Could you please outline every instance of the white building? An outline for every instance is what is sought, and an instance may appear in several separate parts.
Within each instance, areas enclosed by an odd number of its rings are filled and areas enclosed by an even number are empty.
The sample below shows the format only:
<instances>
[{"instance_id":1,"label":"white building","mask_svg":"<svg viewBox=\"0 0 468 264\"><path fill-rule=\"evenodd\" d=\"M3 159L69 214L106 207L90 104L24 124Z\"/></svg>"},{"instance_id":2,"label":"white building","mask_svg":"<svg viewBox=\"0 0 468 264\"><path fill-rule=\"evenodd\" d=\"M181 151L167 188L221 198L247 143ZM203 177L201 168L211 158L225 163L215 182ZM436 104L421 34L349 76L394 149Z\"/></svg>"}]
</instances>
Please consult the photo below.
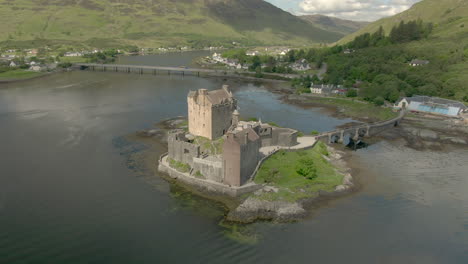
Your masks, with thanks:
<instances>
[{"instance_id":1,"label":"white building","mask_svg":"<svg viewBox=\"0 0 468 264\"><path fill-rule=\"evenodd\" d=\"M395 103L394 107L400 109L407 109L411 111L418 112L422 112L439 115L451 116L455 117L460 115L463 113L468 112L468 108L464 104L460 102L447 99L440 98L427 96L422 96L416 95L412 97L405 97L401 99Z\"/></svg>"},{"instance_id":2,"label":"white building","mask_svg":"<svg viewBox=\"0 0 468 264\"><path fill-rule=\"evenodd\" d=\"M17 64L13 61L11 61L9 65L9 67L17 67Z\"/></svg>"}]
</instances>

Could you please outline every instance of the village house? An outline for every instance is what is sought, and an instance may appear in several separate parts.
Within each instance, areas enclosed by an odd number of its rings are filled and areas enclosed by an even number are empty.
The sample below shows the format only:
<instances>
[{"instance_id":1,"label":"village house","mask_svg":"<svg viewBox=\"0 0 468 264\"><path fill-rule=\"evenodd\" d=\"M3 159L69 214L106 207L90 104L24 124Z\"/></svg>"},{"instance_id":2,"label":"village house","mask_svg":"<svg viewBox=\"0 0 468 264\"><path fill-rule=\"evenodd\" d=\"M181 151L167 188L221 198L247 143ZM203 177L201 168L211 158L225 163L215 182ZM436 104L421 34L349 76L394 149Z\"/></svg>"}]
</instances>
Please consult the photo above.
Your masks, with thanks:
<instances>
[{"instance_id":1,"label":"village house","mask_svg":"<svg viewBox=\"0 0 468 264\"><path fill-rule=\"evenodd\" d=\"M311 89L311 93L314 94L328 94L332 93L332 91L334 87L330 85L323 85L325 84L317 85L313 85L313 83L310 89Z\"/></svg>"},{"instance_id":2,"label":"village house","mask_svg":"<svg viewBox=\"0 0 468 264\"><path fill-rule=\"evenodd\" d=\"M63 55L66 57L79 57L83 56L83 53L79 52L67 52Z\"/></svg>"},{"instance_id":3,"label":"village house","mask_svg":"<svg viewBox=\"0 0 468 264\"><path fill-rule=\"evenodd\" d=\"M13 61L11 61L9 65L9 67L17 67L17 64Z\"/></svg>"},{"instance_id":4,"label":"village house","mask_svg":"<svg viewBox=\"0 0 468 264\"><path fill-rule=\"evenodd\" d=\"M468 112L468 108L462 103L457 101L435 97L414 95L416 96L410 97L406 97L402 98L395 103L394 108L399 109L405 109L416 112L420 112L433 114L440 115L456 117L464 113Z\"/></svg>"},{"instance_id":5,"label":"village house","mask_svg":"<svg viewBox=\"0 0 468 264\"><path fill-rule=\"evenodd\" d=\"M259 54L259 52L257 51L249 51L245 54L248 56L258 56Z\"/></svg>"},{"instance_id":6,"label":"village house","mask_svg":"<svg viewBox=\"0 0 468 264\"><path fill-rule=\"evenodd\" d=\"M413 67L422 66L429 64L430 62L426 60L413 59L409 64L409 65Z\"/></svg>"},{"instance_id":7,"label":"village house","mask_svg":"<svg viewBox=\"0 0 468 264\"><path fill-rule=\"evenodd\" d=\"M291 68L296 71L306 71L311 69L311 67L309 63L304 59L302 59L291 65Z\"/></svg>"},{"instance_id":8,"label":"village house","mask_svg":"<svg viewBox=\"0 0 468 264\"><path fill-rule=\"evenodd\" d=\"M42 71L42 67L37 65L33 66L32 65L29 69L29 70L38 72L41 71Z\"/></svg>"}]
</instances>

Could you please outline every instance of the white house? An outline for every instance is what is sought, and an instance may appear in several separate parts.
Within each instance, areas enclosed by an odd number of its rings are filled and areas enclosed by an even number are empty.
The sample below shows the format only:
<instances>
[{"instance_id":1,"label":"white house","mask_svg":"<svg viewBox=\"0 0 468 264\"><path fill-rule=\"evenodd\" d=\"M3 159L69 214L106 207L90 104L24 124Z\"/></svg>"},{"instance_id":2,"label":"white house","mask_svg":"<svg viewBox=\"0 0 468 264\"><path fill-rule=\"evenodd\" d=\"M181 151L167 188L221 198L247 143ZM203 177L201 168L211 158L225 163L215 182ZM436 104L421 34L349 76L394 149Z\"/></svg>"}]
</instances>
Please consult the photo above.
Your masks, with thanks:
<instances>
[{"instance_id":1,"label":"white house","mask_svg":"<svg viewBox=\"0 0 468 264\"><path fill-rule=\"evenodd\" d=\"M13 61L11 61L9 65L9 67L17 67L17 64Z\"/></svg>"},{"instance_id":2,"label":"white house","mask_svg":"<svg viewBox=\"0 0 468 264\"><path fill-rule=\"evenodd\" d=\"M39 66L32 66L28 69L30 70L38 72L42 70L43 69Z\"/></svg>"},{"instance_id":3,"label":"white house","mask_svg":"<svg viewBox=\"0 0 468 264\"><path fill-rule=\"evenodd\" d=\"M316 94L328 94L332 92L333 88L334 87L330 85L326 85L322 84L323 85L312 85L310 89L311 89L311 93Z\"/></svg>"}]
</instances>

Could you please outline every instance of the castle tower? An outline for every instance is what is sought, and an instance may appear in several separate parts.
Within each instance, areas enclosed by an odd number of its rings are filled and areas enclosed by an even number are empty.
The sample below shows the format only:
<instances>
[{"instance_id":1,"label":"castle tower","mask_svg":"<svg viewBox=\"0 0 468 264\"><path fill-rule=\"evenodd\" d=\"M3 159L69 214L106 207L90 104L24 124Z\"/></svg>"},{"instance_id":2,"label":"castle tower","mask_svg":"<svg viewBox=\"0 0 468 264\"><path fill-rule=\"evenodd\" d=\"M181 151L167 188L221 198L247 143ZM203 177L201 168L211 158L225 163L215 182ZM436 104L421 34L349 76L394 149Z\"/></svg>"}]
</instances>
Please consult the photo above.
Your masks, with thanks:
<instances>
[{"instance_id":1,"label":"castle tower","mask_svg":"<svg viewBox=\"0 0 468 264\"><path fill-rule=\"evenodd\" d=\"M212 140L222 136L226 133L232 124L233 113L237 107L237 101L233 98L233 94L229 90L227 85L224 85L222 89L211 91L204 89L189 92L187 100L188 100L189 133L194 134L192 135L205 137Z\"/></svg>"}]
</instances>

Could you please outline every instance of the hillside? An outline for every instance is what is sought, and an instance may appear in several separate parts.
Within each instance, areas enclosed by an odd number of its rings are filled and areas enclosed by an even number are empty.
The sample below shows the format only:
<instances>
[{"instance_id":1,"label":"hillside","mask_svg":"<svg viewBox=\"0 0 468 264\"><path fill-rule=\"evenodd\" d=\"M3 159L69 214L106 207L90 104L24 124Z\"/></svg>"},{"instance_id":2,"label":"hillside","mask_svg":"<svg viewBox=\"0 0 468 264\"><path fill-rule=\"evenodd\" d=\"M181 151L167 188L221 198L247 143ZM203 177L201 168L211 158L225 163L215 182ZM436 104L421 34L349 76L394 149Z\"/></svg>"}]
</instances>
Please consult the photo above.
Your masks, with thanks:
<instances>
[{"instance_id":1,"label":"hillside","mask_svg":"<svg viewBox=\"0 0 468 264\"><path fill-rule=\"evenodd\" d=\"M357 36L366 33L372 33L378 30L381 25L387 34L388 34L393 26L398 24L401 21L407 21L420 19L426 22L432 22L435 26L434 36L446 37L466 32L467 31L465 25L468 26L468 0L424 0L415 4L408 10L394 16L386 18L384 18L370 24L358 31L345 37L338 42L340 44L344 44L352 40Z\"/></svg>"},{"instance_id":2,"label":"hillside","mask_svg":"<svg viewBox=\"0 0 468 264\"><path fill-rule=\"evenodd\" d=\"M317 64L327 63L327 71L321 80L315 76L315 83L342 85L346 87L359 87L358 91L347 93L351 97L357 97L381 106L386 102L395 103L400 97L418 95L433 96L457 100L468 103L468 0L423 0L408 10L400 14L371 23L363 29L344 38L338 43L343 45L331 45L327 47L298 51L288 54L289 57L297 55ZM307 87L313 78L298 79L299 88ZM409 63L414 60L426 60L426 64L414 66ZM292 57L292 62L299 58Z\"/></svg>"},{"instance_id":3,"label":"hillside","mask_svg":"<svg viewBox=\"0 0 468 264\"><path fill-rule=\"evenodd\" d=\"M308 15L300 16L300 18L311 23L313 25L321 29L331 32L335 32L343 36L343 37L359 30L369 24L369 22L353 21L349 20L345 20L333 17L321 15L315 14L317 15Z\"/></svg>"},{"instance_id":4,"label":"hillside","mask_svg":"<svg viewBox=\"0 0 468 264\"><path fill-rule=\"evenodd\" d=\"M315 27L309 23L262 0L95 0L0 0L0 45L25 47L66 45L71 46L85 46L102 48L135 45L142 47L179 46L185 45L199 47L210 45L226 45L234 41L247 45L305 45L313 43L333 42L341 38L340 34Z\"/></svg>"}]
</instances>

